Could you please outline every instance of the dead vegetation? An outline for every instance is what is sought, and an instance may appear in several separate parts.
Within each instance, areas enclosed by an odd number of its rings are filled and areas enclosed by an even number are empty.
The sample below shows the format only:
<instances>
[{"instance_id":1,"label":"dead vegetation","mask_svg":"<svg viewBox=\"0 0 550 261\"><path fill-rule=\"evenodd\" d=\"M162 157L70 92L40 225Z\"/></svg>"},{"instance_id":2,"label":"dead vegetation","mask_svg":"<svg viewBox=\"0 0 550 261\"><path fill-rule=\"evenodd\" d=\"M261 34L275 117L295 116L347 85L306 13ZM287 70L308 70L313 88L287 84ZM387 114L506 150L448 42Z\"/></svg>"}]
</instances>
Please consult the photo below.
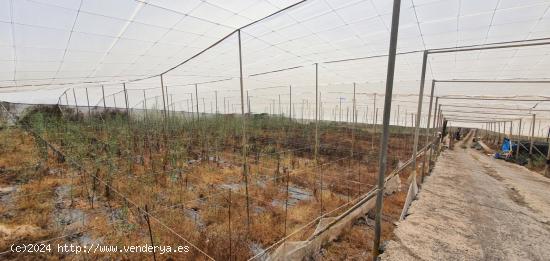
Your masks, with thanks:
<instances>
[{"instance_id":1,"label":"dead vegetation","mask_svg":"<svg viewBox=\"0 0 550 261\"><path fill-rule=\"evenodd\" d=\"M295 237L303 239L311 234L313 227L302 227L323 213L330 212L371 189L376 180L378 150L378 135L373 135L371 126L359 125L352 131L351 125L321 124L320 147L317 165L314 159L313 124L302 124L283 118L258 115L249 118L249 134L246 176L243 172L240 119L233 116L210 116L197 119L170 118L164 122L161 115L129 120L122 112L109 112L86 118L79 116L63 117L59 111L38 109L30 113L20 122L27 133L18 128L6 128L1 131L2 204L0 252L8 250L8 244L37 242L54 238L53 242L61 243L129 245L147 244L168 245L195 245L183 258L191 260L208 259L199 249L215 259L226 260L241 260L251 257L290 233L302 229ZM368 225L358 225L328 249L328 258L341 252L358 253L357 258L364 259L359 250L373 237ZM410 130L399 128L392 133L389 149L388 169L393 169L409 157ZM384 239L390 238L393 222L399 216L407 191L392 195L384 201ZM149 258L147 254L119 254L104 254L108 258ZM2 258L15 259L23 258L22 254L4 253ZM165 254L163 258L182 258L181 254Z\"/></svg>"}]
</instances>

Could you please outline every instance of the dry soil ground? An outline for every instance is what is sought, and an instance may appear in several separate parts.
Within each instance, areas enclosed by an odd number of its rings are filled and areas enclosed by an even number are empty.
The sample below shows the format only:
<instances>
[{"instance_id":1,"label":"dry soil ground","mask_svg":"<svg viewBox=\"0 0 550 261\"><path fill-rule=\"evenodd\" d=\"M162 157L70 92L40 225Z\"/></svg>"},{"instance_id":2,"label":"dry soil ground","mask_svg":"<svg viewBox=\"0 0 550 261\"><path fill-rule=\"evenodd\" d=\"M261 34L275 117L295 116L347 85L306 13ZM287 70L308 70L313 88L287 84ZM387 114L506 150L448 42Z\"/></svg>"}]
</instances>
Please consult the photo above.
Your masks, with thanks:
<instances>
[{"instance_id":1,"label":"dry soil ground","mask_svg":"<svg viewBox=\"0 0 550 261\"><path fill-rule=\"evenodd\" d=\"M523 167L491 158L468 147L455 146L455 150L448 150L441 155L431 176L427 179L418 195L418 200L413 202L407 218L399 224L395 231L395 239L389 242L381 260L550 260L550 180Z\"/></svg>"}]
</instances>

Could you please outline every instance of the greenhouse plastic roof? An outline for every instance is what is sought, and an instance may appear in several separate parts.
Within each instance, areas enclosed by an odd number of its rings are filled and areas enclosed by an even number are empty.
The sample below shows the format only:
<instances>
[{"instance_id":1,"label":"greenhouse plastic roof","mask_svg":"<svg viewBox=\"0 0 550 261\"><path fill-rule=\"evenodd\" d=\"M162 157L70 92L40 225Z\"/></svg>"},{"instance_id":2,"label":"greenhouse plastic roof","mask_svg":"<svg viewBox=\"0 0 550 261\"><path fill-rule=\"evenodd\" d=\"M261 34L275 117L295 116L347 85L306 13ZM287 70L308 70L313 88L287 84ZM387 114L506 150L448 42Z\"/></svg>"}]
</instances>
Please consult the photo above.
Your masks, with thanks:
<instances>
[{"instance_id":1,"label":"greenhouse plastic roof","mask_svg":"<svg viewBox=\"0 0 550 261\"><path fill-rule=\"evenodd\" d=\"M77 88L75 100L85 101L83 87L87 87L93 104L101 102L101 85L108 95L120 95L123 82L129 91L130 104L140 104L146 88L148 98L159 94L160 76L172 95L183 100L198 85L203 97L212 98L215 91L221 97L239 96L239 54L237 29L241 28L242 57L245 88L257 103L269 104L291 84L294 88L297 102L312 96L315 82L315 64L318 64L320 90L326 103L336 103L345 92L348 103L353 82L363 94L384 91L393 0L308 0L304 1L266 0L115 0L0 0L0 91L4 100L41 103L57 103L60 96L67 88ZM395 84L396 93L417 93L423 50L487 44L501 42L550 38L550 0L403 0L400 17ZM550 79L550 45L528 47L439 54L429 56L427 81L434 79ZM514 88L480 88L474 85L457 88L439 89L440 94L468 94L471 90L484 95L518 95ZM524 86L532 94L545 95L543 87ZM414 104L409 104L409 111L413 111Z\"/></svg>"}]
</instances>

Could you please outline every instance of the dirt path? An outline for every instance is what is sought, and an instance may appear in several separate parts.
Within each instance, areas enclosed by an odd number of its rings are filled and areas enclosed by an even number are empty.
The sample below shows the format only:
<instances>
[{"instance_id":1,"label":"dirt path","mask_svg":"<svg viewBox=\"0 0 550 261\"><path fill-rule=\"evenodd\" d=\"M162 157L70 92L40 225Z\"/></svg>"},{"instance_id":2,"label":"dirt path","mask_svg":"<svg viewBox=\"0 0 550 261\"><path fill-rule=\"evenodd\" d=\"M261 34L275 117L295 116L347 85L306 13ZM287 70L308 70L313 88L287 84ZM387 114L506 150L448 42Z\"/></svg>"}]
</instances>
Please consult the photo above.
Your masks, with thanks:
<instances>
[{"instance_id":1,"label":"dirt path","mask_svg":"<svg viewBox=\"0 0 550 261\"><path fill-rule=\"evenodd\" d=\"M448 150L441 155L431 176L427 178L418 196L418 200L413 202L406 220L399 223L395 231L395 239L389 242L381 260L550 260L550 180L519 166L499 160L495 160L472 149L464 149L457 145L453 151Z\"/></svg>"}]
</instances>

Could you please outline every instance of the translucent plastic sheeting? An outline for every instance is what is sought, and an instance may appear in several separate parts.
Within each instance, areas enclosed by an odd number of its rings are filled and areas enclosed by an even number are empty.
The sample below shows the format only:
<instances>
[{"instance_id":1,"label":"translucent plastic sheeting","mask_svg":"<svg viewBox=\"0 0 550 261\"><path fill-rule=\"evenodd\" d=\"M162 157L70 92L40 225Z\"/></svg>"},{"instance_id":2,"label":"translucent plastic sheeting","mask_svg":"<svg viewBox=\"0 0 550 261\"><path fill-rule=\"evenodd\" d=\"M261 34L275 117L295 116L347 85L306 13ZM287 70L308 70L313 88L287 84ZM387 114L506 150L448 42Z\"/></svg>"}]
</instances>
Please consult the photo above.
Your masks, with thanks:
<instances>
[{"instance_id":1,"label":"translucent plastic sheeting","mask_svg":"<svg viewBox=\"0 0 550 261\"><path fill-rule=\"evenodd\" d=\"M102 96L90 91L104 85L106 89L120 90L125 81L131 105L143 100L143 89L158 88L146 91L146 97L160 96L160 73L164 73L164 83L175 102L186 99L198 83L199 97L211 100L217 91L219 97L236 97L234 103L240 103L238 38L235 29L282 9L299 1L175 1L161 0L144 2L140 1L51 1L34 0L30 1L0 1L9 10L0 15L2 57L0 71L2 92L26 91L31 93L9 94L7 98L31 99L34 90L52 88L51 102L55 103L64 89L76 87L78 96L81 88L88 87L90 100L99 101ZM277 97L287 90L269 87L292 85L297 98L314 101L315 63L318 63L318 82L323 101L335 101L338 97L330 93L350 88L355 82L363 92L382 93L385 81L392 1L378 0L339 1L335 0L309 0L241 29L241 39L244 91L255 92L255 101ZM417 94L424 49L441 48L550 37L550 0L520 1L504 0L500 1L446 0L435 1L404 0L402 4L394 92L401 94ZM539 46L430 55L427 79L474 79L549 78L550 46ZM417 98L408 98L402 105L412 112ZM544 87L533 87L532 92L544 95ZM265 105L258 104L251 111L265 111ZM465 94L470 92L456 86L454 92ZM496 95L501 93L497 88L486 93ZM38 10L39 15L29 15L30 10ZM262 92L252 90L266 87ZM213 48L207 48L221 39Z\"/></svg>"},{"instance_id":2,"label":"translucent plastic sheeting","mask_svg":"<svg viewBox=\"0 0 550 261\"><path fill-rule=\"evenodd\" d=\"M114 1L101 0L65 1L53 1L33 0L17 1L1 0L2 11L0 16L2 48L10 51L3 53L2 61L11 61L11 65L2 63L1 71L6 73L2 75L2 86L35 84L39 83L54 84L73 80L90 81L112 80L111 77L125 76L125 80L156 74L207 47L235 29L278 10L293 2L270 3L266 1L229 1L137 1L130 0ZM52 63L45 65L19 66L26 61ZM27 49L38 50L42 55L26 57Z\"/></svg>"}]
</instances>

